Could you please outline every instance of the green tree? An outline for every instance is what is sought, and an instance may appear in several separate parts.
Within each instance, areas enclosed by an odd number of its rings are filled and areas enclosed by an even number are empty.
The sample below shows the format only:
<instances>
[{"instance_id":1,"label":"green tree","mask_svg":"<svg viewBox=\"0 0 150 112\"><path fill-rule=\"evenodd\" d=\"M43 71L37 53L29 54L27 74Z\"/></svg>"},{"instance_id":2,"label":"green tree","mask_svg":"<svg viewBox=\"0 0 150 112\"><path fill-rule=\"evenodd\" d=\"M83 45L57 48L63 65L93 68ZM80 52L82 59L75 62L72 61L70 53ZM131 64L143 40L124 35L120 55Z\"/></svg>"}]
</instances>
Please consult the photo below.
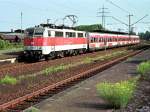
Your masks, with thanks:
<instances>
[{"instance_id":1,"label":"green tree","mask_svg":"<svg viewBox=\"0 0 150 112\"><path fill-rule=\"evenodd\" d=\"M144 32L146 33L141 32L143 33L139 33L140 38L144 40L150 40L150 32L148 31Z\"/></svg>"},{"instance_id":2,"label":"green tree","mask_svg":"<svg viewBox=\"0 0 150 112\"><path fill-rule=\"evenodd\" d=\"M90 32L96 30L103 30L103 28L101 24L94 24L92 25L80 25L75 28L78 30L85 31L89 31Z\"/></svg>"}]
</instances>

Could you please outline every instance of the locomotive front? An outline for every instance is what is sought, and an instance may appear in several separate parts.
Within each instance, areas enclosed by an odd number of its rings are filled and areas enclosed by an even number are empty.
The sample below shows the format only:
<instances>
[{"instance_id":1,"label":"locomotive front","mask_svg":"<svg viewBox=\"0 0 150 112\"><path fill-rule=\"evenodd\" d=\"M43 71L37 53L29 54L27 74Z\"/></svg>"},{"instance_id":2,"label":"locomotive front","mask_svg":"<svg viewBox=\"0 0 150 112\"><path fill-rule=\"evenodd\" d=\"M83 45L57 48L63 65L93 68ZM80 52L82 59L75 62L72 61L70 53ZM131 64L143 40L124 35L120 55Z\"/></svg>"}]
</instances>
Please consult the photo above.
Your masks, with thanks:
<instances>
[{"instance_id":1,"label":"locomotive front","mask_svg":"<svg viewBox=\"0 0 150 112\"><path fill-rule=\"evenodd\" d=\"M24 46L24 51L25 57L37 59L41 59L43 55L42 56L44 41L44 31L45 31L43 27L31 27L33 28L29 28L25 30Z\"/></svg>"}]
</instances>

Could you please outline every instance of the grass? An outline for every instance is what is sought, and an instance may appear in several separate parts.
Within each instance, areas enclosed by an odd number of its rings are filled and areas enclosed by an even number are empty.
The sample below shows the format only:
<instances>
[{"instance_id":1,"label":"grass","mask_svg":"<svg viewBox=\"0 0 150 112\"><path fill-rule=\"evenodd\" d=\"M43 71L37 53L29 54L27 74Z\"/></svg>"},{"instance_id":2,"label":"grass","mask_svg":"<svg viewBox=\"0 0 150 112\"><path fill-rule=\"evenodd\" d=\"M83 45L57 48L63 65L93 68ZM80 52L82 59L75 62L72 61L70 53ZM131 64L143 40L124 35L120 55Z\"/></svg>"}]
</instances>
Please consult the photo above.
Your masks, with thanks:
<instances>
[{"instance_id":1,"label":"grass","mask_svg":"<svg viewBox=\"0 0 150 112\"><path fill-rule=\"evenodd\" d=\"M17 84L18 80L15 78L11 76L7 75L3 78L1 79L0 80L0 84L8 84L13 85Z\"/></svg>"},{"instance_id":2,"label":"grass","mask_svg":"<svg viewBox=\"0 0 150 112\"><path fill-rule=\"evenodd\" d=\"M41 72L47 75L51 74L49 73L54 73L63 71L73 66L72 64L67 64L69 65L62 65L54 66L47 68Z\"/></svg>"},{"instance_id":3,"label":"grass","mask_svg":"<svg viewBox=\"0 0 150 112\"><path fill-rule=\"evenodd\" d=\"M113 57L118 56L122 54L125 54L126 53L125 49L124 51L119 51L109 54L103 56L93 57L95 58L88 57L84 58L82 62L86 64L87 63L91 63L95 61L102 60L106 60Z\"/></svg>"},{"instance_id":4,"label":"grass","mask_svg":"<svg viewBox=\"0 0 150 112\"><path fill-rule=\"evenodd\" d=\"M142 74L141 75L141 76L145 76L145 75L149 70L150 72L150 61L145 61L147 62L143 62L138 65L137 68L138 73Z\"/></svg>"},{"instance_id":5,"label":"grass","mask_svg":"<svg viewBox=\"0 0 150 112\"><path fill-rule=\"evenodd\" d=\"M0 50L10 49L17 48L23 48L23 44L21 43L10 43L9 41L3 40L0 39Z\"/></svg>"},{"instance_id":6,"label":"grass","mask_svg":"<svg viewBox=\"0 0 150 112\"><path fill-rule=\"evenodd\" d=\"M30 108L24 111L25 112L40 112L40 110L34 107L30 107Z\"/></svg>"},{"instance_id":7,"label":"grass","mask_svg":"<svg viewBox=\"0 0 150 112\"><path fill-rule=\"evenodd\" d=\"M140 79L143 79L141 80L146 79L148 78L147 72L148 73L150 70L150 60L145 62L140 63L137 67L137 71L140 75Z\"/></svg>"},{"instance_id":8,"label":"grass","mask_svg":"<svg viewBox=\"0 0 150 112\"><path fill-rule=\"evenodd\" d=\"M115 107L118 108L123 108L128 104L129 100L133 97L133 93L135 89L136 85L137 79L131 79L133 80L126 81L122 81L118 83L110 83L106 82L100 83L96 86L97 88L98 93L103 99L107 101Z\"/></svg>"},{"instance_id":9,"label":"grass","mask_svg":"<svg viewBox=\"0 0 150 112\"><path fill-rule=\"evenodd\" d=\"M82 62L85 63L92 63L93 62L93 58L87 57L85 58L84 58Z\"/></svg>"}]
</instances>

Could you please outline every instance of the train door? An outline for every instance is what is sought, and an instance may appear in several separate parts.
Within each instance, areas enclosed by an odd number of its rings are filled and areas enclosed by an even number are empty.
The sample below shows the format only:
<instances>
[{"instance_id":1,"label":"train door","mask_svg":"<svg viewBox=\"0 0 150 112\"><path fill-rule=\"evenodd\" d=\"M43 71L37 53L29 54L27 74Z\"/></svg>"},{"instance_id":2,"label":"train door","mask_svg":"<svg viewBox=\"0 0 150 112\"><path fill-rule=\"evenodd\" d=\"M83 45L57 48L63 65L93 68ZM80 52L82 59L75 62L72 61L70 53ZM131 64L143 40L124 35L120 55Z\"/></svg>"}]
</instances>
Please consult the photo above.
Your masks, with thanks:
<instances>
[{"instance_id":1,"label":"train door","mask_svg":"<svg viewBox=\"0 0 150 112\"><path fill-rule=\"evenodd\" d=\"M104 45L107 46L107 38L104 38Z\"/></svg>"},{"instance_id":2,"label":"train door","mask_svg":"<svg viewBox=\"0 0 150 112\"><path fill-rule=\"evenodd\" d=\"M85 36L87 39L87 51L89 51L90 37L89 39L90 36L88 32L85 33L86 36Z\"/></svg>"},{"instance_id":3,"label":"train door","mask_svg":"<svg viewBox=\"0 0 150 112\"><path fill-rule=\"evenodd\" d=\"M54 52L55 54L55 31L51 31L51 36L52 40L51 38L52 41L51 44L52 42L51 47L51 52Z\"/></svg>"}]
</instances>

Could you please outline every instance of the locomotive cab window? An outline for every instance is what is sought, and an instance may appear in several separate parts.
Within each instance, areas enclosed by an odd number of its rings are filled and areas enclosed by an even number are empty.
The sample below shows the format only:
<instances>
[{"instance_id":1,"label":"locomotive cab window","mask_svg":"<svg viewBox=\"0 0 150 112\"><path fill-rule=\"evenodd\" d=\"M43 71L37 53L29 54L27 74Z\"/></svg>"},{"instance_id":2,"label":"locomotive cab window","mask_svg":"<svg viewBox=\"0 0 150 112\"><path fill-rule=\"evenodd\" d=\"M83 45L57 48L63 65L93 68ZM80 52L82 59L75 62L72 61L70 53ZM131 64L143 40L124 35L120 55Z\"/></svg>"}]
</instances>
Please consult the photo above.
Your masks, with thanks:
<instances>
[{"instance_id":1,"label":"locomotive cab window","mask_svg":"<svg viewBox=\"0 0 150 112\"><path fill-rule=\"evenodd\" d=\"M44 29L42 28L35 28L34 32L34 36L43 36Z\"/></svg>"},{"instance_id":2,"label":"locomotive cab window","mask_svg":"<svg viewBox=\"0 0 150 112\"><path fill-rule=\"evenodd\" d=\"M26 29L25 33L27 37L33 37L34 32L34 28L29 28L27 29Z\"/></svg>"}]
</instances>

